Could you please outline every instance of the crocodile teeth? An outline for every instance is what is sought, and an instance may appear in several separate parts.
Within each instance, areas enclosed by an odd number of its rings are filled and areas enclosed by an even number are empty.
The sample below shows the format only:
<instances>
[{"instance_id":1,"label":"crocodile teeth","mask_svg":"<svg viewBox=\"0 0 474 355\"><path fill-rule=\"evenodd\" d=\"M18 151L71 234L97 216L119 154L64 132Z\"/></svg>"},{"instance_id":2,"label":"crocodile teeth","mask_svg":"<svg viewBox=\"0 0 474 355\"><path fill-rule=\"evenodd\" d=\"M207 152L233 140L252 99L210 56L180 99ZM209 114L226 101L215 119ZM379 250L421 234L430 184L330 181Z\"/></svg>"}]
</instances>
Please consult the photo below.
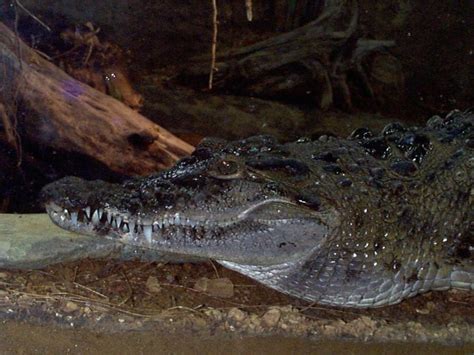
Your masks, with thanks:
<instances>
[{"instance_id":1,"label":"crocodile teeth","mask_svg":"<svg viewBox=\"0 0 474 355\"><path fill-rule=\"evenodd\" d=\"M180 225L181 219L180 220L180 215L177 213L176 212L174 219L174 224L179 225Z\"/></svg>"},{"instance_id":2,"label":"crocodile teeth","mask_svg":"<svg viewBox=\"0 0 474 355\"><path fill-rule=\"evenodd\" d=\"M123 232L128 233L129 231L129 226L127 222L123 222L122 228Z\"/></svg>"},{"instance_id":3,"label":"crocodile teeth","mask_svg":"<svg viewBox=\"0 0 474 355\"><path fill-rule=\"evenodd\" d=\"M100 219L98 210L95 210L93 214L92 215L92 222L95 226L96 225L99 223Z\"/></svg>"},{"instance_id":4,"label":"crocodile teeth","mask_svg":"<svg viewBox=\"0 0 474 355\"><path fill-rule=\"evenodd\" d=\"M116 216L116 220L115 218L116 223L116 227L119 228L120 228L122 221L122 217L120 216Z\"/></svg>"},{"instance_id":5,"label":"crocodile teeth","mask_svg":"<svg viewBox=\"0 0 474 355\"><path fill-rule=\"evenodd\" d=\"M135 222L131 221L129 223L129 230L131 234L132 232L132 235L135 231L135 224L136 226Z\"/></svg>"},{"instance_id":6,"label":"crocodile teeth","mask_svg":"<svg viewBox=\"0 0 474 355\"><path fill-rule=\"evenodd\" d=\"M62 214L60 216L61 221L65 221L70 218L69 213L70 212L66 209L64 209Z\"/></svg>"},{"instance_id":7,"label":"crocodile teeth","mask_svg":"<svg viewBox=\"0 0 474 355\"><path fill-rule=\"evenodd\" d=\"M98 218L100 220L101 220L104 212L103 209L99 208L98 210L97 208Z\"/></svg>"},{"instance_id":8,"label":"crocodile teeth","mask_svg":"<svg viewBox=\"0 0 474 355\"><path fill-rule=\"evenodd\" d=\"M150 225L143 225L143 231L146 239L151 245L152 239L152 226Z\"/></svg>"},{"instance_id":9,"label":"crocodile teeth","mask_svg":"<svg viewBox=\"0 0 474 355\"><path fill-rule=\"evenodd\" d=\"M89 206L83 209L83 210L88 220L89 218L90 220L91 214L91 209Z\"/></svg>"},{"instance_id":10,"label":"crocodile teeth","mask_svg":"<svg viewBox=\"0 0 474 355\"><path fill-rule=\"evenodd\" d=\"M107 222L110 224L112 224L112 220L113 218L111 213L107 213Z\"/></svg>"},{"instance_id":11,"label":"crocodile teeth","mask_svg":"<svg viewBox=\"0 0 474 355\"><path fill-rule=\"evenodd\" d=\"M73 225L76 225L78 221L78 213L76 212L72 212L71 215L71 221Z\"/></svg>"}]
</instances>

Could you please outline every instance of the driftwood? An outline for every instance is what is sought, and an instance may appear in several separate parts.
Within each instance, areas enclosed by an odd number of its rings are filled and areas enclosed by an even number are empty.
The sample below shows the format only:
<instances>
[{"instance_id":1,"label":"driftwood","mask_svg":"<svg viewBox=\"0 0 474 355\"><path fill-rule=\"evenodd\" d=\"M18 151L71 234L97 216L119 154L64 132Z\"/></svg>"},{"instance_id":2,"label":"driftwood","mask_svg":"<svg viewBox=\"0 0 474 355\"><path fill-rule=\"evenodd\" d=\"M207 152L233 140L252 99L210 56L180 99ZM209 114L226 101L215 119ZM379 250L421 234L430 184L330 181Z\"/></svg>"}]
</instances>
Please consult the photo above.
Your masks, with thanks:
<instances>
[{"instance_id":1,"label":"driftwood","mask_svg":"<svg viewBox=\"0 0 474 355\"><path fill-rule=\"evenodd\" d=\"M170 166L179 158L192 152L193 147L118 101L72 78L26 45L6 26L0 22L0 102L12 123L17 116L22 136L34 144L88 155L105 164L112 170L126 175L137 174L147 174ZM4 127L11 131L14 127Z\"/></svg>"},{"instance_id":2,"label":"driftwood","mask_svg":"<svg viewBox=\"0 0 474 355\"><path fill-rule=\"evenodd\" d=\"M320 15L316 20L294 30L237 50L219 54L213 85L215 90L265 98L278 99L303 100L307 103L313 101L317 107L324 109L333 106L351 109L353 105L352 97L355 90L369 99L375 95L369 80L366 68L362 68L365 60L373 53L385 53L385 49L394 45L394 41L385 41L362 39L358 38L356 31L358 20L358 7L356 0L331 0L325 2ZM202 82L208 73L208 67L201 57L194 65L189 66L179 75L179 80L189 83ZM341 22L349 24L341 29Z\"/></svg>"}]
</instances>

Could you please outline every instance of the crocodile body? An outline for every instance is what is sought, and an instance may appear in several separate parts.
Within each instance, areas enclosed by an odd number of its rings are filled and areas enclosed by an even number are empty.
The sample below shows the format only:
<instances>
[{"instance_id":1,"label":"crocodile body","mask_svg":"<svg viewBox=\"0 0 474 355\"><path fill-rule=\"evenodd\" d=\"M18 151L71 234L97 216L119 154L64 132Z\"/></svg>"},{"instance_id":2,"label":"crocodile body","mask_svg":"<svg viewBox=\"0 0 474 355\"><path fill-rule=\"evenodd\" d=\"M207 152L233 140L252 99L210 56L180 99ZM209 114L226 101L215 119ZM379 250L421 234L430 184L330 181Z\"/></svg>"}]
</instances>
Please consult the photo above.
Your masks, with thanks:
<instances>
[{"instance_id":1,"label":"crocodile body","mask_svg":"<svg viewBox=\"0 0 474 355\"><path fill-rule=\"evenodd\" d=\"M184 158L169 170L147 177L131 179L121 185L68 177L46 186L42 193L46 208L52 220L61 227L84 234L113 238L140 247L209 258L277 290L309 301L347 307L374 307L397 303L404 299L429 290L445 290L451 287L474 290L474 221L473 214L474 186L474 113L454 111L444 118L435 115L424 128L405 128L398 124L389 125L377 136L360 128L347 139L323 136L314 141L303 139L293 143L279 144L270 137L260 136L232 142L206 138L190 157Z\"/></svg>"}]
</instances>

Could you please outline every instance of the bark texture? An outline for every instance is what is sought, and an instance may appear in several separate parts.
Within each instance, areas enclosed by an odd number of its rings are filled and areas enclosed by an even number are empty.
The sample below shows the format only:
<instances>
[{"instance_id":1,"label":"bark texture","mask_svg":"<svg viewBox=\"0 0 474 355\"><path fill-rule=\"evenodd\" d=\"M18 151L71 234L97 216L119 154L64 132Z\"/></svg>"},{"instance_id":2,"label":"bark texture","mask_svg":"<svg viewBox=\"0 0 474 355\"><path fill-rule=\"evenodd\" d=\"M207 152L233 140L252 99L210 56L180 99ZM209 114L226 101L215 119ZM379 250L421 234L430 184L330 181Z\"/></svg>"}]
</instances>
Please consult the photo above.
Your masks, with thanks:
<instances>
[{"instance_id":1,"label":"bark texture","mask_svg":"<svg viewBox=\"0 0 474 355\"><path fill-rule=\"evenodd\" d=\"M26 45L4 24L0 23L0 103L12 123L16 117L26 139L36 144L87 155L96 159L117 172L129 175L136 174L148 174L170 166L179 158L192 152L193 147L120 102L72 78Z\"/></svg>"}]
</instances>

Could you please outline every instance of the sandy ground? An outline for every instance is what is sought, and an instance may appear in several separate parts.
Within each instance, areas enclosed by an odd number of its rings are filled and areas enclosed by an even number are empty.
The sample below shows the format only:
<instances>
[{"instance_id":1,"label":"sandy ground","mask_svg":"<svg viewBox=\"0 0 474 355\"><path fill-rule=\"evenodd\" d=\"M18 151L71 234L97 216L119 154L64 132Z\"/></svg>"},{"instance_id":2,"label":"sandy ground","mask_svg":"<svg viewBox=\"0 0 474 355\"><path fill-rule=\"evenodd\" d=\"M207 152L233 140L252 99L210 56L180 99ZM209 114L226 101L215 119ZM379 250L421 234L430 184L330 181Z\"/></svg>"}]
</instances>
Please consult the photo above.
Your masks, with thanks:
<instances>
[{"instance_id":1,"label":"sandy ground","mask_svg":"<svg viewBox=\"0 0 474 355\"><path fill-rule=\"evenodd\" d=\"M138 331L144 334L189 334L197 336L268 337L283 336L297 339L322 342L348 340L375 343L383 342L430 343L460 347L474 340L474 297L472 293L453 290L446 292L433 292L410 299L398 305L369 310L340 309L311 304L289 297L264 287L241 275L209 262L197 264L170 264L151 262L147 263L134 261L122 262L110 260L85 260L77 262L57 265L38 270L13 271L9 270L0 270L0 316L3 320L26 321L31 326L37 325L97 332L104 335L119 332Z\"/></svg>"}]
</instances>

